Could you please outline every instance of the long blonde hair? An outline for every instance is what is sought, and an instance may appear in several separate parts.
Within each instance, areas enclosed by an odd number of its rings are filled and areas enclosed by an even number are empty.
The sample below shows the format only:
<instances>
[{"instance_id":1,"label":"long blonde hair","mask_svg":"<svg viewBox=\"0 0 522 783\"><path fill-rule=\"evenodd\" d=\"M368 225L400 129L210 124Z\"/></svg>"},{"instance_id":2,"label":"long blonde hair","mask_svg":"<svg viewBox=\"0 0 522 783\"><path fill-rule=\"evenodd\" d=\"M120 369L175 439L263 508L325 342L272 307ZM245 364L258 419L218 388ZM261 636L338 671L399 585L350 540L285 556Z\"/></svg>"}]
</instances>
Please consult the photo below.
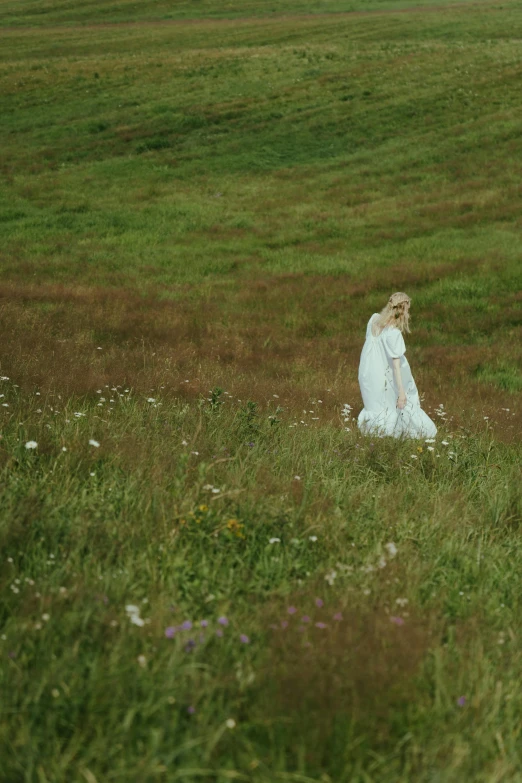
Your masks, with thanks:
<instances>
[{"instance_id":1,"label":"long blonde hair","mask_svg":"<svg viewBox=\"0 0 522 783\"><path fill-rule=\"evenodd\" d=\"M385 328L391 326L396 327L402 332L409 333L409 312L405 305L412 302L405 292L396 292L391 295L386 305L372 324L376 329L378 334Z\"/></svg>"}]
</instances>

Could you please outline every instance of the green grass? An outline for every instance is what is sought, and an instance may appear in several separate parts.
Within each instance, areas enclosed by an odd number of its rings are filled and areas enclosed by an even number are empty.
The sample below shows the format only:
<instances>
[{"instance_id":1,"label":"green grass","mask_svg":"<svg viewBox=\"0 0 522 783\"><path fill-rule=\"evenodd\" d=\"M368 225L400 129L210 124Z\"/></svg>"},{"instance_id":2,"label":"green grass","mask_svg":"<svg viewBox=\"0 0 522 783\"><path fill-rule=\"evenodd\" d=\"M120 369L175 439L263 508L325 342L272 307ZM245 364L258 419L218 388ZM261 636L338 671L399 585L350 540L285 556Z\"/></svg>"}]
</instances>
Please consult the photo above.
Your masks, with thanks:
<instances>
[{"instance_id":1,"label":"green grass","mask_svg":"<svg viewBox=\"0 0 522 783\"><path fill-rule=\"evenodd\" d=\"M520 617L520 474L517 449L497 444L487 432L455 432L429 452L426 444L370 442L323 419L321 403L314 402L320 420L295 427L276 399L262 407L235 402L218 391L192 405L166 390L152 402L123 388L74 402L21 394L4 380L5 397L13 409L3 433L2 549L4 560L3 637L4 716L2 765L4 780L80 780L86 769L98 780L228 779L226 769L247 780L315 780L326 771L332 780L431 780L431 768L439 769L439 780L488 780L501 769L505 779L516 780L520 771L518 622ZM165 639L166 628L204 619L210 622L203 641L197 628ZM298 617L304 614L329 626L300 633ZM146 625L135 627L124 612L126 604L138 605ZM220 615L230 619L222 638L214 636ZM39 446L32 451L23 445L34 438Z\"/></svg>"},{"instance_id":2,"label":"green grass","mask_svg":"<svg viewBox=\"0 0 522 783\"><path fill-rule=\"evenodd\" d=\"M519 216L521 205L517 161L521 151L518 100L520 19L515 6L507 4L502 12L489 6L404 15L350 16L236 22L233 27L210 23L198 25L4 30L2 52L3 173L8 183L2 191L2 275L61 281L169 287L209 279L295 272L346 275L364 281L367 268L416 261L443 263L473 259L479 275L495 256L504 269L487 282L492 294L520 284Z\"/></svg>"},{"instance_id":3,"label":"green grass","mask_svg":"<svg viewBox=\"0 0 522 783\"><path fill-rule=\"evenodd\" d=\"M253 783L517 783L522 779L519 627L521 622L521 365L520 15L517 3L326 2L134 3L4 2L0 2L0 331L0 553L0 780L10 783L77 783L244 780ZM357 365L367 320L396 289L412 296L412 330L406 350L426 408L440 429L434 444L360 437L354 420L360 408ZM133 624L127 605L137 606L144 623Z\"/></svg>"},{"instance_id":4,"label":"green grass","mask_svg":"<svg viewBox=\"0 0 522 783\"><path fill-rule=\"evenodd\" d=\"M93 0L80 6L67 0L42 3L37 0L2 0L3 25L56 25L97 24L121 22L168 21L250 18L278 18L282 16L313 14L318 15L376 11L411 8L431 7L433 3L429 0L360 0L285 0L284 4L257 0L234 0L220 5L210 0L189 0L150 0L138 4L130 0L107 3L102 0ZM436 8L456 4L451 0L442 0ZM469 6L474 9L475 4L468 0Z\"/></svg>"}]
</instances>

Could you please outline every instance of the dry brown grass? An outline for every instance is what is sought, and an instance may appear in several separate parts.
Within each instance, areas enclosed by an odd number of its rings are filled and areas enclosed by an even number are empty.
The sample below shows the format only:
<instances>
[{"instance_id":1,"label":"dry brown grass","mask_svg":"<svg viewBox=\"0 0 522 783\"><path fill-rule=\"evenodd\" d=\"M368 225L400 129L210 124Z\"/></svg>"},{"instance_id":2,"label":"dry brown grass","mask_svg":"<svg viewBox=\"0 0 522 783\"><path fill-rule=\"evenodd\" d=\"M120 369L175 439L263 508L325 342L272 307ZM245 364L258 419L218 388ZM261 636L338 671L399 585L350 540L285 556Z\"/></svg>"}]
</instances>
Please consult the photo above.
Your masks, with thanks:
<instances>
[{"instance_id":1,"label":"dry brown grass","mask_svg":"<svg viewBox=\"0 0 522 783\"><path fill-rule=\"evenodd\" d=\"M156 291L142 296L124 289L111 290L68 285L4 284L0 287L0 325L4 339L0 348L1 370L24 388L53 389L68 394L88 394L107 383L129 385L144 393L163 385L166 392L191 399L219 385L238 398L267 402L277 393L287 409L298 413L314 396L323 399L322 414L336 419L339 403L359 404L357 370L367 317L399 279L409 291L452 273L452 266L419 267L414 270L397 266L359 284L346 278L285 275L275 278L260 278L238 284L237 290L215 287L202 296L187 287L177 291L178 301L159 300ZM493 363L499 354L509 355L513 339L502 326L515 323L518 301L514 294L504 307L490 314L476 313L473 307L462 307L460 321L442 302L429 312L414 313L414 330L409 340L409 356L419 388L424 392L428 409L443 401L462 424L471 410L487 416L502 406L514 408L512 396L490 385L481 384L472 376L477 365ZM461 344L435 345L431 332L421 325L426 317L435 317L441 323L451 323L451 334L462 336ZM493 336L493 341L468 342L468 333L474 324ZM521 422L514 418L504 436L512 437Z\"/></svg>"}]
</instances>

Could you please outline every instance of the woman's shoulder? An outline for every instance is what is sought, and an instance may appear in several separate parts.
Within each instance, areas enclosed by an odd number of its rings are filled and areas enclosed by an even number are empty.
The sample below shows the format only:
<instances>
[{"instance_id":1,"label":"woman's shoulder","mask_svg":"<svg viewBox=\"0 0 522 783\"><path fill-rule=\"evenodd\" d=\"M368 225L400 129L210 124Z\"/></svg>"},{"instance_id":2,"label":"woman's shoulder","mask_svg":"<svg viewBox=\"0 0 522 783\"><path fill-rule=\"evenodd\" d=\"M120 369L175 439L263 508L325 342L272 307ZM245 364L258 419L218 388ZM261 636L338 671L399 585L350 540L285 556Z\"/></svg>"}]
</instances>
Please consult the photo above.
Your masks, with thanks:
<instances>
[{"instance_id":1,"label":"woman's shoulder","mask_svg":"<svg viewBox=\"0 0 522 783\"><path fill-rule=\"evenodd\" d=\"M387 325L389 326L384 327L383 332L385 332L390 335L396 335L398 334L402 336L402 332L397 326L391 325Z\"/></svg>"},{"instance_id":2,"label":"woman's shoulder","mask_svg":"<svg viewBox=\"0 0 522 783\"><path fill-rule=\"evenodd\" d=\"M379 314L377 313L373 313L369 319L368 323L367 324L367 335L370 335L377 336L375 333L375 327L374 323L376 318Z\"/></svg>"},{"instance_id":3,"label":"woman's shoulder","mask_svg":"<svg viewBox=\"0 0 522 783\"><path fill-rule=\"evenodd\" d=\"M383 341L385 346L385 350L393 357L401 356L406 350L404 339L401 330L395 326L388 326L383 331Z\"/></svg>"}]
</instances>

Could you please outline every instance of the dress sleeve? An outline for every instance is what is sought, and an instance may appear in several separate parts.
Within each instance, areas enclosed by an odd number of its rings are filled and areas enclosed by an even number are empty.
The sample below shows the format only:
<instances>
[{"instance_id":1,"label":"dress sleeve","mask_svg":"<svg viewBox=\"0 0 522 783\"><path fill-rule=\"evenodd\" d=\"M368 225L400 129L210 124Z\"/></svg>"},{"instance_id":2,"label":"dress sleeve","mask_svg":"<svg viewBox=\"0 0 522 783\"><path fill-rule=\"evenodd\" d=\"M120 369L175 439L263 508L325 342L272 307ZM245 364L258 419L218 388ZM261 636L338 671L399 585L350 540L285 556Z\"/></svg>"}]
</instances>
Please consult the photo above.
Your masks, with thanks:
<instances>
[{"instance_id":1,"label":"dress sleeve","mask_svg":"<svg viewBox=\"0 0 522 783\"><path fill-rule=\"evenodd\" d=\"M386 329L383 335L383 340L386 353L389 358L399 358L405 353L406 349L405 343L402 334L399 329L394 327L390 329Z\"/></svg>"}]
</instances>

